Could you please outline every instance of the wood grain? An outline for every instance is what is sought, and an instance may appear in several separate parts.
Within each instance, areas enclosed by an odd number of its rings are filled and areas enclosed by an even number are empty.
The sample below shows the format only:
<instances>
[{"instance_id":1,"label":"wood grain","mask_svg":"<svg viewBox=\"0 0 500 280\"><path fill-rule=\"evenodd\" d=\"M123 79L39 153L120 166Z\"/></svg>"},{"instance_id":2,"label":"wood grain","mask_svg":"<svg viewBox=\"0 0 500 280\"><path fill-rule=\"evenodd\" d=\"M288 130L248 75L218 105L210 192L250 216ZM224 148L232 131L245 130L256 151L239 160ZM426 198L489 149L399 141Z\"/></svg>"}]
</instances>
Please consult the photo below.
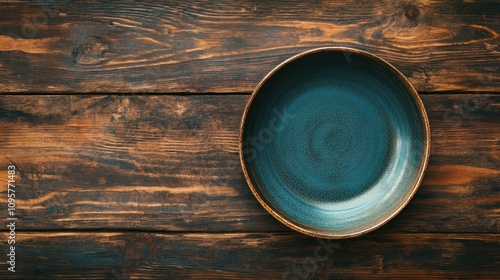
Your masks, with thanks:
<instances>
[{"instance_id":1,"label":"wood grain","mask_svg":"<svg viewBox=\"0 0 500 280\"><path fill-rule=\"evenodd\" d=\"M371 278L384 279L390 278L449 279L494 279L500 277L500 256L497 251L500 246L500 234L369 234L363 237L333 242L311 238L297 233L285 234L258 233L210 234L181 234L143 233L116 233L60 232L54 233L22 232L17 235L17 245L16 274L0 269L0 278L5 279L163 279L309 279L363 279ZM2 252L8 251L3 241L0 246ZM2 232L2 241L8 236Z\"/></svg>"},{"instance_id":2,"label":"wood grain","mask_svg":"<svg viewBox=\"0 0 500 280\"><path fill-rule=\"evenodd\" d=\"M340 1L297 1L287 0L251 1L103 1L15 1L2 1L0 29L0 92L45 92L49 93L114 92L201 93L220 92L250 92L264 75L283 60L304 50L324 46L343 46L359 48L372 52L386 59L400 69L421 92L448 91L479 92L500 90L500 46L499 42L500 18L498 1L366 1L362 0Z\"/></svg>"},{"instance_id":3,"label":"wood grain","mask_svg":"<svg viewBox=\"0 0 500 280\"><path fill-rule=\"evenodd\" d=\"M15 164L18 171L17 192L19 227L25 230L53 230L76 229L177 231L205 232L288 231L259 205L248 189L240 168L238 157L238 131L243 108L249 97L245 95L199 95L180 96L172 95L150 96L123 95L91 96L71 95L47 96L0 96L0 167L2 179L7 178L6 165ZM393 221L379 230L390 232L500 232L500 130L500 95L430 94L422 96L430 118L432 137L432 156L422 185L410 204ZM1 195L0 203L4 203L6 198Z\"/></svg>"}]
</instances>

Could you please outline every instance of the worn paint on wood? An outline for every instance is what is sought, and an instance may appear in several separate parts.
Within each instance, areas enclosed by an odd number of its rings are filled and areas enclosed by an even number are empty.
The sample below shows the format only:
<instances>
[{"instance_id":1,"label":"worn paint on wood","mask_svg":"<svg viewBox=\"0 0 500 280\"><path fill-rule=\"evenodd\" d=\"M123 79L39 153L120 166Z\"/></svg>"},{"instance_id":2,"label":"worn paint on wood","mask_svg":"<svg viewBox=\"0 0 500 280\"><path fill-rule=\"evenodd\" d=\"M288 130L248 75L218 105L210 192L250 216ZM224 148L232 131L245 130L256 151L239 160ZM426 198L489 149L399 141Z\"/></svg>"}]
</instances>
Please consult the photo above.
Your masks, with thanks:
<instances>
[{"instance_id":1,"label":"worn paint on wood","mask_svg":"<svg viewBox=\"0 0 500 280\"><path fill-rule=\"evenodd\" d=\"M393 277L407 277L425 279L452 279L456 278L493 279L500 277L500 258L497 250L491 249L500 247L500 234L371 234L358 238L332 241L320 240L296 233L284 234L262 233L219 233L215 234L197 233L170 234L135 232L118 233L86 232L21 232L17 237L18 266L15 274L0 269L0 278L5 279L69 279L73 277L89 279L280 279L363 279L371 278L386 279ZM3 241L0 246L2 252L8 251ZM6 240L7 234L1 233L2 240Z\"/></svg>"},{"instance_id":2,"label":"worn paint on wood","mask_svg":"<svg viewBox=\"0 0 500 280\"><path fill-rule=\"evenodd\" d=\"M352 279L408 277L427 279L500 279L500 164L500 18L498 1L321 1L146 1L12 1L2 1L0 11L0 162L0 188L5 191L6 165L17 165L16 275L1 267L0 279L83 279L150 279L154 278L243 279ZM364 49L385 58L403 72L422 94L432 129L432 155L422 185L408 206L386 226L359 238L335 241L325 251L318 240L290 231L264 211L245 185L238 159L238 131L243 107L256 84L273 67L297 52L320 46L344 46ZM0 252L7 254L7 227L1 230ZM5 93L61 93L60 95L4 95ZM116 95L81 95L81 93L112 93ZM0 205L6 205L6 195L1 195ZM179 95L174 93L197 93L201 95Z\"/></svg>"},{"instance_id":3,"label":"worn paint on wood","mask_svg":"<svg viewBox=\"0 0 500 280\"><path fill-rule=\"evenodd\" d=\"M0 96L0 166L16 165L20 174L18 199L21 228L28 230L57 229L120 229L180 231L289 231L263 210L249 191L242 174L238 159L238 131L243 108L248 99L246 95L164 96L87 96L70 95L66 96ZM384 231L439 232L500 232L500 198L498 194L500 184L499 147L500 95L431 94L422 96L430 118L433 150L424 180L416 195L403 212L380 230Z\"/></svg>"},{"instance_id":4,"label":"worn paint on wood","mask_svg":"<svg viewBox=\"0 0 500 280\"><path fill-rule=\"evenodd\" d=\"M500 4L496 1L364 1L360 0L342 1L168 1L153 2L123 0L119 1L94 1L85 4L73 1L61 1L43 5L39 2L11 1L2 4L0 30L0 92L155 92L166 93L189 92L199 93L222 92L250 92L264 75L284 59L307 49L323 46L342 46L359 48L380 55L400 69L420 91L498 91L500 87L500 36Z\"/></svg>"}]
</instances>

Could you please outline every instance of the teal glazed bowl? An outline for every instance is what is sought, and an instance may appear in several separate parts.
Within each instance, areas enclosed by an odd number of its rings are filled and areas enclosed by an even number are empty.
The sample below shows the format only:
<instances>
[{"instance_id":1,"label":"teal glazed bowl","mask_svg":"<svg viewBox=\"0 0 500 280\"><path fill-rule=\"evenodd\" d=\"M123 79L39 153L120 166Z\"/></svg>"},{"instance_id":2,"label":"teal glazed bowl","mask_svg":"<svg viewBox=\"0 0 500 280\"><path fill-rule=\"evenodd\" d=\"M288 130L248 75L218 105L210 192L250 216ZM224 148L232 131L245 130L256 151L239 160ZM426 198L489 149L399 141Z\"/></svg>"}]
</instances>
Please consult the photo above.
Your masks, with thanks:
<instances>
[{"instance_id":1,"label":"teal glazed bowl","mask_svg":"<svg viewBox=\"0 0 500 280\"><path fill-rule=\"evenodd\" d=\"M246 180L254 196L271 215L290 228L308 235L324 238L346 238L360 235L380 227L400 212L416 192L426 169L430 151L430 128L425 108L415 89L400 72L386 61L370 53L353 49L332 47L311 50L294 56L273 69L259 84L251 96L243 115L240 134L240 160Z\"/></svg>"}]
</instances>

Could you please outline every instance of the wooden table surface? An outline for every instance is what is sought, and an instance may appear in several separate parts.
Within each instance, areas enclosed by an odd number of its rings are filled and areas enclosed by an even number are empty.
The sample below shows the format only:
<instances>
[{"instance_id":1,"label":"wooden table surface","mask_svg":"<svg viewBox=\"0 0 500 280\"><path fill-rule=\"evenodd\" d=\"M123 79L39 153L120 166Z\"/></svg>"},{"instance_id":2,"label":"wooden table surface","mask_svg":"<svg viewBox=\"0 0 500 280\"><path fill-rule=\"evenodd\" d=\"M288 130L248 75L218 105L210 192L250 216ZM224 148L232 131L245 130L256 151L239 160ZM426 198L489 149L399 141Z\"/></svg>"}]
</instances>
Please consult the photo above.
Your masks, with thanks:
<instances>
[{"instance_id":1,"label":"wooden table surface","mask_svg":"<svg viewBox=\"0 0 500 280\"><path fill-rule=\"evenodd\" d=\"M0 1L0 160L1 208L0 279L62 278L109 279L342 279L387 278L500 279L500 3L496 1L319 1L266 0L260 1L101 1L11 1ZM347 46L369 51L389 61L404 73L416 87L429 114L432 134L432 155L422 185L407 207L395 218L377 231L356 238L332 241L316 239L291 231L269 215L252 195L244 179L238 159L238 129L245 104L260 79L283 60L302 51L321 46ZM15 165L15 213L15 273L8 270L9 239L7 187L8 169Z\"/></svg>"}]
</instances>

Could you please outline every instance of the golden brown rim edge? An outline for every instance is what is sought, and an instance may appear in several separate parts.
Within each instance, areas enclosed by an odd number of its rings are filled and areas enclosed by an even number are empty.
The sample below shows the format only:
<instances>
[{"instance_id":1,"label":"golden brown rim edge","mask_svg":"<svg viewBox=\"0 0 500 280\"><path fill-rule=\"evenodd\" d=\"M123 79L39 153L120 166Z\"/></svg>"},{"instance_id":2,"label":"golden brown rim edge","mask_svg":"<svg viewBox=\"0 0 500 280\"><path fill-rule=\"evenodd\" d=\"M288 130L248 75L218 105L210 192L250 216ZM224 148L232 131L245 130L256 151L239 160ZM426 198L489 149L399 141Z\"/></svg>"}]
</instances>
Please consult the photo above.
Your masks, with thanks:
<instances>
[{"instance_id":1,"label":"golden brown rim edge","mask_svg":"<svg viewBox=\"0 0 500 280\"><path fill-rule=\"evenodd\" d=\"M431 137L429 120L423 103L416 90L406 76L405 76L390 63L374 54L354 48L342 47L324 47L320 48L316 48L299 53L287 59L272 69L259 83L251 95L245 107L240 125L239 142L239 156L241 165L245 179L252 193L262 206L275 218L288 227L294 230L310 236L321 238L338 239L354 237L359 236L374 230L384 225L402 211L412 198L418 189L422 181L425 171L427 167L430 154ZM393 212L380 222L368 228L358 231L345 233L345 234L340 233L330 234L312 230L305 228L290 221L275 210L264 201L253 185L247 170L243 153L243 137L246 118L250 107L256 95L266 81L280 69L289 63L304 56L315 53L324 51L345 52L360 54L386 65L405 85L409 90L418 107L423 122L425 127L424 133L425 145L423 161L420 164L417 180L412 185L411 190Z\"/></svg>"}]
</instances>

